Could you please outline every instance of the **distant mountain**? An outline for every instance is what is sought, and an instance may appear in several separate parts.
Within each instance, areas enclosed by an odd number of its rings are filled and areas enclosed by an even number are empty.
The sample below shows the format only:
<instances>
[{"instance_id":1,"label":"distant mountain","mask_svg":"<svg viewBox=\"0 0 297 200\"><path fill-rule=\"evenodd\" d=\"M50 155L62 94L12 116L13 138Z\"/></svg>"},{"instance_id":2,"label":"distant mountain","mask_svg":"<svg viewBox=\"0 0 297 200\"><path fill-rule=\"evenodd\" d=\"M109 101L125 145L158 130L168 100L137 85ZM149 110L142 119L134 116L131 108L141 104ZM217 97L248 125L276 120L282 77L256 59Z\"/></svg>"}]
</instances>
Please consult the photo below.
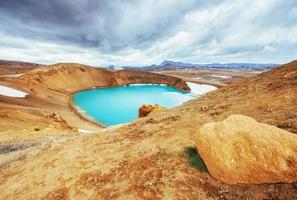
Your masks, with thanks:
<instances>
[{"instance_id":1,"label":"distant mountain","mask_svg":"<svg viewBox=\"0 0 297 200\"><path fill-rule=\"evenodd\" d=\"M263 69L275 67L280 65L279 64L267 63L268 64L251 63L227 63L223 64L219 63L214 63L210 64L203 64L199 66L201 66L217 68L242 68L259 69Z\"/></svg>"},{"instance_id":2,"label":"distant mountain","mask_svg":"<svg viewBox=\"0 0 297 200\"><path fill-rule=\"evenodd\" d=\"M40 65L38 64L32 63L19 61L15 61L3 60L0 59L0 67L11 67L9 66L14 67L34 67Z\"/></svg>"},{"instance_id":3,"label":"distant mountain","mask_svg":"<svg viewBox=\"0 0 297 200\"><path fill-rule=\"evenodd\" d=\"M138 67L128 67L126 66L121 68L128 69L130 69L148 71L157 71L170 70L181 69L200 68L213 68L234 69L247 69L260 70L269 69L274 67L279 66L279 64L267 63L268 64L256 63L220 63L200 64L196 64L180 62L166 60L161 63L162 64L157 65L155 64L150 66Z\"/></svg>"},{"instance_id":4,"label":"distant mountain","mask_svg":"<svg viewBox=\"0 0 297 200\"><path fill-rule=\"evenodd\" d=\"M193 67L196 65L194 64L179 62L177 62L165 60L166 61L164 61L158 66L162 66L163 67L167 65L170 65L182 67Z\"/></svg>"},{"instance_id":5,"label":"distant mountain","mask_svg":"<svg viewBox=\"0 0 297 200\"><path fill-rule=\"evenodd\" d=\"M22 74L28 72L40 66L40 65L33 63L26 62L16 61L0 60L0 73L1 75L5 75Z\"/></svg>"}]
</instances>

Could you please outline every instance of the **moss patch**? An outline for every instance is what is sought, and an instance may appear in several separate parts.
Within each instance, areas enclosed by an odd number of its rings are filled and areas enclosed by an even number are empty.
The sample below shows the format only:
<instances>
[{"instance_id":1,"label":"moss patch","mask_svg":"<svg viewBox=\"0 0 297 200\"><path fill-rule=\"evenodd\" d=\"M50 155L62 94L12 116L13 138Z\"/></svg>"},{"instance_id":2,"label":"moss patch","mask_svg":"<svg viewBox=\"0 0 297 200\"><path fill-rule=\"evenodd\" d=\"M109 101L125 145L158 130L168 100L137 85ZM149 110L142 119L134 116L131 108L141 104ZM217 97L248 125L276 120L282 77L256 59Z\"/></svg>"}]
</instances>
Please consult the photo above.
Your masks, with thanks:
<instances>
[{"instance_id":1,"label":"moss patch","mask_svg":"<svg viewBox=\"0 0 297 200\"><path fill-rule=\"evenodd\" d=\"M194 147L185 147L185 155L186 153L189 159L189 164L193 167L194 167L200 171L201 172L207 172L207 168L204 162L200 156L196 148Z\"/></svg>"}]
</instances>

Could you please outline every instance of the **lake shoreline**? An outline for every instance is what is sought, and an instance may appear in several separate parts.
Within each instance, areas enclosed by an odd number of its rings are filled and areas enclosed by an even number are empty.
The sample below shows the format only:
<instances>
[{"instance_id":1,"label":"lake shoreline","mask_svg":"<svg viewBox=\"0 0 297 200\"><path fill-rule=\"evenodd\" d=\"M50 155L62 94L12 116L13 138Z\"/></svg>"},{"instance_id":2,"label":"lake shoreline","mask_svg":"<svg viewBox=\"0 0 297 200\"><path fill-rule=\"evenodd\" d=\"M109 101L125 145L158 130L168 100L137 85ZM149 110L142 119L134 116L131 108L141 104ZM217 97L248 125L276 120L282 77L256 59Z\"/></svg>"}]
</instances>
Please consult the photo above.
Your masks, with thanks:
<instances>
[{"instance_id":1,"label":"lake shoreline","mask_svg":"<svg viewBox=\"0 0 297 200\"><path fill-rule=\"evenodd\" d=\"M83 109L79 106L77 104L74 100L74 97L77 93L90 91L100 89L104 89L121 88L137 86L164 86L169 87L176 90L176 91L180 91L181 93L188 94L192 94L191 91L186 91L170 86L165 84L153 83L145 84L147 83L132 83L130 84L123 85L104 87L90 87L92 88L82 90L72 93L70 98L69 101L69 105L72 110L81 118L84 120L88 120L93 123L98 125L103 128L106 128L110 126L119 125L117 124L106 125L103 123L99 121L101 120L96 120L95 118L88 114L86 110ZM144 101L139 107L142 105L148 103ZM196 98L196 95L195 97L191 96L191 98ZM130 123L131 121L129 122L123 122L126 123ZM134 119L137 120L137 119L138 118ZM121 123L120 123L118 124L123 124Z\"/></svg>"}]
</instances>

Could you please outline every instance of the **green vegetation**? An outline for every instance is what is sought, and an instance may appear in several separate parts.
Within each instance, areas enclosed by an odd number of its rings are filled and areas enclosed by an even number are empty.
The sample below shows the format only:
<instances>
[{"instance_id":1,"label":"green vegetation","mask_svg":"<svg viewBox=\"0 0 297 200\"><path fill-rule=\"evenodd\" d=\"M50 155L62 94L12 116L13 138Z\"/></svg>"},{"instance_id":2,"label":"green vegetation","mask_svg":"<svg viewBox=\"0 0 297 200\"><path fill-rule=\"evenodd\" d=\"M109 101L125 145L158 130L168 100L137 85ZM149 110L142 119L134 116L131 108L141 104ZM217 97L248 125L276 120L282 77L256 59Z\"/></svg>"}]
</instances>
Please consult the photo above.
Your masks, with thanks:
<instances>
[{"instance_id":1,"label":"green vegetation","mask_svg":"<svg viewBox=\"0 0 297 200\"><path fill-rule=\"evenodd\" d=\"M189 160L189 164L193 167L194 167L200 171L201 172L207 172L207 168L204 162L200 156L196 148L194 147L185 147L185 152L188 156Z\"/></svg>"}]
</instances>

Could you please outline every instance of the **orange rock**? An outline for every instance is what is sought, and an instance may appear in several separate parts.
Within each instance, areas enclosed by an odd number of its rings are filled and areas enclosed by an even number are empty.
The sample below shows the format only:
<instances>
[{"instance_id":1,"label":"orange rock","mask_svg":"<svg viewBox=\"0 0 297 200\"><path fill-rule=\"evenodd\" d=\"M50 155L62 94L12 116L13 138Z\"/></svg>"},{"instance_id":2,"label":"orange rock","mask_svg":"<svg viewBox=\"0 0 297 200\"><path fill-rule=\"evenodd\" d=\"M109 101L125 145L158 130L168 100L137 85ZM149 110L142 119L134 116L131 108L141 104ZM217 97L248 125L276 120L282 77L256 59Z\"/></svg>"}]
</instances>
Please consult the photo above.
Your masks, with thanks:
<instances>
[{"instance_id":1,"label":"orange rock","mask_svg":"<svg viewBox=\"0 0 297 200\"><path fill-rule=\"evenodd\" d=\"M156 104L157 105L147 105L146 104L142 105L139 109L139 113L138 117L140 118L145 117L149 114L153 112L160 112L165 110L165 108L160 106Z\"/></svg>"}]
</instances>

